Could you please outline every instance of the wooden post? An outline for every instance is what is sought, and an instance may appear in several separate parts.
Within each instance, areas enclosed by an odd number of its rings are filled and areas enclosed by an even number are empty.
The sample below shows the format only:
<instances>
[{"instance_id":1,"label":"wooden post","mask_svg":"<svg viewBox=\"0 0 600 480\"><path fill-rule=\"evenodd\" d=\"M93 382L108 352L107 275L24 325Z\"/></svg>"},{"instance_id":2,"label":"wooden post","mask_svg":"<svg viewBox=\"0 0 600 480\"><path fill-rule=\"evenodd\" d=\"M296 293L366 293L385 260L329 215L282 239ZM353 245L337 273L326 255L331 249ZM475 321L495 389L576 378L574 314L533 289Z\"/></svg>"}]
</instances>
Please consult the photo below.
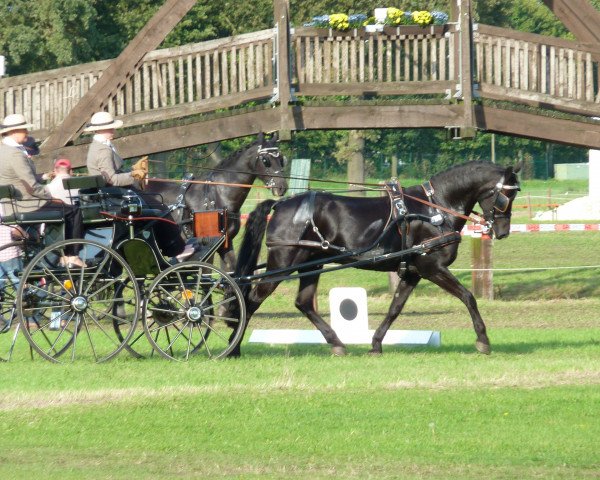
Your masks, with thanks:
<instances>
[{"instance_id":1,"label":"wooden post","mask_svg":"<svg viewBox=\"0 0 600 480\"><path fill-rule=\"evenodd\" d=\"M293 118L290 105L292 98L291 91L290 50L289 0L274 0L274 16L277 32L277 55L276 59L277 65L276 71L277 75L277 87L281 120L280 132L279 136L280 140L287 140L291 139L291 133L293 122Z\"/></svg>"},{"instance_id":2,"label":"wooden post","mask_svg":"<svg viewBox=\"0 0 600 480\"><path fill-rule=\"evenodd\" d=\"M463 112L463 127L471 130L476 126L474 122L473 101L473 68L472 31L471 0L460 0L459 20L460 34L460 86L464 108Z\"/></svg>"},{"instance_id":3,"label":"wooden post","mask_svg":"<svg viewBox=\"0 0 600 480\"><path fill-rule=\"evenodd\" d=\"M494 296L493 291L493 273L492 269L493 261L493 241L490 235L486 234L482 234L481 241L482 245L481 252L481 268L485 270L482 271L482 289L481 298L488 300L493 300Z\"/></svg>"},{"instance_id":4,"label":"wooden post","mask_svg":"<svg viewBox=\"0 0 600 480\"><path fill-rule=\"evenodd\" d=\"M489 234L481 234L477 232L473 234L471 242L472 248L472 291L475 297L489 300L493 300L493 273L492 269L493 259L493 241Z\"/></svg>"}]
</instances>

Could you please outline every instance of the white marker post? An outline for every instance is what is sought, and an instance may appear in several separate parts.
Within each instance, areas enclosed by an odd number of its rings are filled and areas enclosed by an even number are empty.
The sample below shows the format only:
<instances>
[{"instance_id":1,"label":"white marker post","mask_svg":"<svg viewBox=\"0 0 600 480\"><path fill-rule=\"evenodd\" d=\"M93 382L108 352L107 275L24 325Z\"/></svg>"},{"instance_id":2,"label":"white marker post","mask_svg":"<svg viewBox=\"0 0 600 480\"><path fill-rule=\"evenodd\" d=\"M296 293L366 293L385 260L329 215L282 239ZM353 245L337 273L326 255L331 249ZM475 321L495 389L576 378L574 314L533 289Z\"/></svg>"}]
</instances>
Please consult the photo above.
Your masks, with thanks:
<instances>
[{"instance_id":1,"label":"white marker post","mask_svg":"<svg viewBox=\"0 0 600 480\"><path fill-rule=\"evenodd\" d=\"M330 304L331 326L343 343L348 344L370 344L375 330L369 330L368 323L367 298L366 289L358 287L338 287L330 290ZM309 344L318 343L326 343L319 330L272 329L258 330L252 330L249 343L286 344L305 343ZM441 343L440 331L394 330L388 330L382 344L391 345L414 346L430 346L439 347Z\"/></svg>"}]
</instances>

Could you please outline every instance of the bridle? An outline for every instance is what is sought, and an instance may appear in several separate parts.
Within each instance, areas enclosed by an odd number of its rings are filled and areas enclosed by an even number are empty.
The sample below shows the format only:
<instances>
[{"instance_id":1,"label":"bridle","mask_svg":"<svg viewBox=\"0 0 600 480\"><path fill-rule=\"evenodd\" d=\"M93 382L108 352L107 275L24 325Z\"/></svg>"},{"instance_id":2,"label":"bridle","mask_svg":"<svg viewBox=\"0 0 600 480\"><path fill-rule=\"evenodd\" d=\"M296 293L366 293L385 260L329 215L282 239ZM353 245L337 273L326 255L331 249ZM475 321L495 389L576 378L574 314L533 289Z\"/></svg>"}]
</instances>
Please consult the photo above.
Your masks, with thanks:
<instances>
[{"instance_id":1,"label":"bridle","mask_svg":"<svg viewBox=\"0 0 600 480\"><path fill-rule=\"evenodd\" d=\"M516 196L517 192L521 190L519 184L511 185L505 184L505 177L503 176L499 182L492 189L487 191L477 200L483 210L483 216L487 223L487 227L490 231L495 221L495 220L501 218L510 219L512 214L506 213L512 201ZM482 201L491 197L490 208L486 210L482 205Z\"/></svg>"},{"instance_id":2,"label":"bridle","mask_svg":"<svg viewBox=\"0 0 600 480\"><path fill-rule=\"evenodd\" d=\"M259 176L264 177L268 177L268 180L264 181L265 185L269 188L275 187L275 178L281 176L283 169L285 166L285 159L278 147L265 147L261 146L258 148L255 169L257 170L259 160L264 168L265 173ZM282 169L276 170L272 170L273 160L276 160Z\"/></svg>"}]
</instances>

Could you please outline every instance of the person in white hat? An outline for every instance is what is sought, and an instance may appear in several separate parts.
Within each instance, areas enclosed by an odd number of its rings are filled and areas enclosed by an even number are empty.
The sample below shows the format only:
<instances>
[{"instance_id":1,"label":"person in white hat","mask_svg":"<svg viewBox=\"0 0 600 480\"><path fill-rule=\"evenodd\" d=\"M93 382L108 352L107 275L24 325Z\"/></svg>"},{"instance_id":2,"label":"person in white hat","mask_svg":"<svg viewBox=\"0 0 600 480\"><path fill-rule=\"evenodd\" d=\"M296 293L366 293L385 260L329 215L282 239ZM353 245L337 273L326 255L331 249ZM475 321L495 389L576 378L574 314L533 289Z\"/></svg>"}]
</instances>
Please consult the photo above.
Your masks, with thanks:
<instances>
[{"instance_id":1,"label":"person in white hat","mask_svg":"<svg viewBox=\"0 0 600 480\"><path fill-rule=\"evenodd\" d=\"M146 172L139 170L127 171L123 170L124 161L117 152L112 142L117 128L120 128L124 123L120 120L116 119L108 112L101 111L94 113L84 132L95 134L88 150L87 161L87 167L90 175L103 175L110 185L123 187L128 186L141 187L140 182L146 177Z\"/></svg>"},{"instance_id":2,"label":"person in white hat","mask_svg":"<svg viewBox=\"0 0 600 480\"><path fill-rule=\"evenodd\" d=\"M33 125L28 122L22 114L12 114L5 117L0 126L0 134L2 138L0 145L0 185L13 185L16 192L16 209L20 212L29 212L41 210L51 210L62 209L65 215L65 239L83 238L83 229L81 213L77 208L59 203L52 203L52 195L45 186L41 184L42 176L37 174L34 164L26 149L23 145L28 136L28 131ZM84 262L75 254L78 253L71 250L62 262L78 266L85 266ZM4 203L4 215L14 214L12 203Z\"/></svg>"},{"instance_id":3,"label":"person in white hat","mask_svg":"<svg viewBox=\"0 0 600 480\"><path fill-rule=\"evenodd\" d=\"M124 161L117 152L112 142L117 129L123 125L122 121L114 118L109 112L100 111L93 114L84 131L85 132L94 134L93 140L90 145L87 157L87 167L90 175L102 175L109 185L120 187L132 187L143 191L143 181L147 174L147 157L143 158L134 165L131 172L123 170ZM153 229L159 247L164 255L174 257L182 253L185 247L179 227L174 224L174 220L167 207L154 196L144 196L144 201L149 206L165 212L164 218L171 221L162 223L159 228ZM142 168L135 168L142 164L146 165Z\"/></svg>"}]
</instances>

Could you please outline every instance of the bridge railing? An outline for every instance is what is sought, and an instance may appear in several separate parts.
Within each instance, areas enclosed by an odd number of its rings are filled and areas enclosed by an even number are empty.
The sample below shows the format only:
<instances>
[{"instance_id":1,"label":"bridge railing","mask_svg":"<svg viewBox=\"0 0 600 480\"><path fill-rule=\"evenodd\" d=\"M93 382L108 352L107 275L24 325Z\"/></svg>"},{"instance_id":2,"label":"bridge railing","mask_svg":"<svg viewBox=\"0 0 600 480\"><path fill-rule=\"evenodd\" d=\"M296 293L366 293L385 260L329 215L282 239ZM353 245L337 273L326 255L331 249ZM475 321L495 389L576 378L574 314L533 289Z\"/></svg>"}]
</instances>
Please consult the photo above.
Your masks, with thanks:
<instances>
[{"instance_id":1,"label":"bridge railing","mask_svg":"<svg viewBox=\"0 0 600 480\"><path fill-rule=\"evenodd\" d=\"M271 96L273 92L273 49L274 29L172 48L156 50L147 54L139 67L104 104L110 112L126 118L129 125L145 123L150 121L221 108ZM60 123L84 94L92 87L112 60L107 60L70 67L0 79L0 117L13 113L22 113L33 123L37 131L48 131Z\"/></svg>"},{"instance_id":2,"label":"bridge railing","mask_svg":"<svg viewBox=\"0 0 600 480\"><path fill-rule=\"evenodd\" d=\"M558 109L591 115L598 111L600 76L599 64L600 52L592 47L572 41L500 28L486 25L479 25L474 35L476 76L481 96L494 99L542 106L551 106Z\"/></svg>"},{"instance_id":3,"label":"bridge railing","mask_svg":"<svg viewBox=\"0 0 600 480\"><path fill-rule=\"evenodd\" d=\"M297 94L310 96L327 95L361 95L370 93L382 95L423 94L443 93L455 84L454 35L448 33L454 28L446 25L423 28L414 26L386 27L383 32L369 33L362 29L343 32L304 27L295 29L293 37L295 68L293 81L297 86Z\"/></svg>"}]
</instances>

